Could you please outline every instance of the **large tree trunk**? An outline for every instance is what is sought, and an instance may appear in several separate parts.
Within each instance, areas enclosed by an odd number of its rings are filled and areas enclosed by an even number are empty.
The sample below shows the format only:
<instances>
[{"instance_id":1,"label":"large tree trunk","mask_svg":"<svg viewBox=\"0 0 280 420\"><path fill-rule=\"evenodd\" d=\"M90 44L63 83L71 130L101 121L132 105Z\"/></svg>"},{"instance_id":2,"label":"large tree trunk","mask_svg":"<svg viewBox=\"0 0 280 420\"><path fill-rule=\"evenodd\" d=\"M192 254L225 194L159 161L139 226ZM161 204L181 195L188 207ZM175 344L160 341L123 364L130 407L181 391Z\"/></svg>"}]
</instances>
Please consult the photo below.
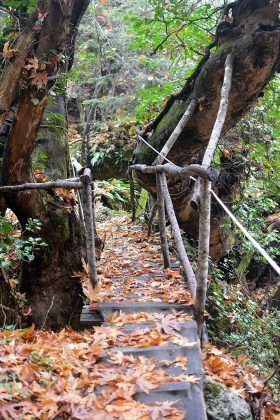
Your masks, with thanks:
<instances>
[{"instance_id":1,"label":"large tree trunk","mask_svg":"<svg viewBox=\"0 0 280 420\"><path fill-rule=\"evenodd\" d=\"M77 26L90 0L74 0L63 2L42 0L30 18L25 30L19 37L18 45L22 47L12 63L4 70L1 91L7 94L0 96L0 110L9 109L13 103L17 103L17 111L8 136L4 152L1 181L2 185L11 185L34 181L31 159L38 131L47 102L47 94L52 85L56 75L61 70L67 71L70 67L73 55ZM65 213L63 204L59 198L48 192L34 190L22 192L5 194L6 203L15 213L24 229L28 218L35 218L40 220L42 224L40 235L48 245L47 251L42 251L36 256L35 261L24 266L21 287L32 306L32 320L36 325L58 329L69 324L76 325L82 302L80 285L72 278L73 272L80 269L84 246L84 239L81 226L73 213L69 214ZM38 59L39 65L51 62L53 56L57 57L57 66L47 66L48 84L40 88L32 86L29 78L23 82L21 75L26 59L34 57ZM69 173L67 144L61 136L58 143L51 139L53 150L48 150L59 155L63 157L62 167L53 173L53 177L59 173L63 175ZM7 83L11 76L11 66L15 67L15 63L21 67L14 75L16 79L7 91ZM59 57L64 53L70 58L66 67ZM30 41L25 45L23 41L24 37ZM2 122L6 115L3 111Z\"/></svg>"},{"instance_id":2,"label":"large tree trunk","mask_svg":"<svg viewBox=\"0 0 280 420\"><path fill-rule=\"evenodd\" d=\"M216 34L217 46L216 50L188 81L179 94L172 96L163 111L151 126L151 132L145 135L151 145L160 150L166 142L193 98L200 100L200 104L167 157L173 162L181 166L192 163L199 162L208 143L218 110L226 56L231 53L234 57L233 81L229 101L229 107L225 124L223 130L223 135L239 121L254 103L265 87L271 77L279 66L279 51L280 29L277 2L265 0L240 0L232 4L232 24L225 20L218 25ZM198 228L198 213L190 206L191 186L173 198L174 204L180 226L193 238L197 238ZM220 258L225 252L225 247L218 209L213 207L212 220L212 228L210 242L210 253L213 258ZM134 152L134 163L140 163L151 164L157 156L150 148L140 141ZM155 193L155 177L139 174L140 181L151 191ZM218 191L222 195L230 197L239 181L239 176L235 176L231 181L226 191ZM171 192L176 194L177 183L169 182Z\"/></svg>"}]
</instances>

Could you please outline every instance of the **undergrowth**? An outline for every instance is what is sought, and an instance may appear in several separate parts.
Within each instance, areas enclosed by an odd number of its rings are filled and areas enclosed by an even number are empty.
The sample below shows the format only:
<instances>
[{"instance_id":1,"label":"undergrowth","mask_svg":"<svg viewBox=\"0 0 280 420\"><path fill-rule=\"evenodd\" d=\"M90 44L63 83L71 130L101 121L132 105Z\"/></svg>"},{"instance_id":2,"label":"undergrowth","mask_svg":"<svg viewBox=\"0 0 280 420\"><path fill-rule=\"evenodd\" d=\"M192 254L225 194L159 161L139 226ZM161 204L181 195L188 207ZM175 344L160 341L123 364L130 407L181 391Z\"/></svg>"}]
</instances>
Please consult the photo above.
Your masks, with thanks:
<instances>
[{"instance_id":1,"label":"undergrowth","mask_svg":"<svg viewBox=\"0 0 280 420\"><path fill-rule=\"evenodd\" d=\"M208 292L207 305L208 317L207 324L210 340L220 347L225 347L234 358L240 355L246 356L247 362L258 366L260 377L266 378L279 366L280 358L279 350L280 346L280 336L279 319L280 311L274 310L269 310L261 305L238 285L230 285L224 281L216 280L212 280L210 284ZM274 398L280 397L279 378L276 374L270 383L273 389Z\"/></svg>"}]
</instances>

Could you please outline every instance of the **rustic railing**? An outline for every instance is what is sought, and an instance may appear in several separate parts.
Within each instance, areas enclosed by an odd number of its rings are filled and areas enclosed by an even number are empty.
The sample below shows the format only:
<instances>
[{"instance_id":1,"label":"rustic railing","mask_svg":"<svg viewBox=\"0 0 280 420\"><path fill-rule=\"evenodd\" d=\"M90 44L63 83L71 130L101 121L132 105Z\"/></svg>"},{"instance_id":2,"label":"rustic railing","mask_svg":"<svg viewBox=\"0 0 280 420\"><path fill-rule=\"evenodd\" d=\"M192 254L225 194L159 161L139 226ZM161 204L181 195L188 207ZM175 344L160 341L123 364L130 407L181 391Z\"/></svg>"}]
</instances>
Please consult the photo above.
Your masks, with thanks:
<instances>
[{"instance_id":1,"label":"rustic railing","mask_svg":"<svg viewBox=\"0 0 280 420\"><path fill-rule=\"evenodd\" d=\"M226 59L224 79L221 92L220 104L217 116L209 142L203 158L202 165L191 165L184 167L179 167L171 162L166 157L173 146L192 115L195 111L199 100L192 99L187 109L175 129L158 155L154 162L153 166L139 165L132 165L129 170L139 171L143 173L152 173L156 174L157 193L157 205L159 217L159 226L162 252L165 267L169 267L169 254L166 233L166 227L164 205L170 222L175 243L179 258L187 279L191 294L195 301L195 316L198 326L198 333L201 338L203 324L206 298L208 274L209 248L210 233L211 189L211 183L215 177L215 173L211 168L211 164L218 141L220 137L225 120L228 106L228 100L232 79L233 57L229 54ZM198 253L197 270L195 274L185 249L181 234L168 188L166 174L170 178L183 178L197 176L195 181L194 192L192 199L193 206L199 210L199 230ZM140 135L139 138L150 146ZM164 160L169 162L163 165Z\"/></svg>"},{"instance_id":2,"label":"rustic railing","mask_svg":"<svg viewBox=\"0 0 280 420\"><path fill-rule=\"evenodd\" d=\"M139 139L158 154L152 166L138 164L130 166L129 172L131 188L131 196L133 220L135 216L135 208L134 204L132 171L155 174L157 190L157 205L161 246L165 268L170 267L169 249L166 232L166 212L170 222L179 258L187 279L191 295L195 299L194 312L198 327L198 335L203 339L202 330L204 319L208 274L210 227L211 194L223 208L233 221L278 274L280 274L280 268L235 217L219 198L211 189L211 182L215 181L217 176L211 165L217 144L220 137L227 113L229 92L231 87L233 60L232 56L228 54L225 64L224 82L222 86L220 104L213 130L201 165L195 164L184 167L177 166L167 158L168 154L200 102L199 99L192 99L187 109L173 132L160 152L153 147L143 138L139 135ZM72 157L72 163L74 178L38 183L30 183L8 186L0 186L0 192L13 192L38 189L45 189L64 188L78 190L78 196L80 216L85 225L87 259L89 270L89 279L94 289L97 284L97 278L95 244L95 221L91 172L89 168L84 168ZM184 246L180 230L169 191L166 176L170 178L179 178L183 179L189 177L195 181L191 203L193 207L199 211L199 233L197 269L195 273ZM84 133L83 160L87 162L88 144L88 133Z\"/></svg>"},{"instance_id":3,"label":"rustic railing","mask_svg":"<svg viewBox=\"0 0 280 420\"><path fill-rule=\"evenodd\" d=\"M42 189L47 190L57 188L63 188L81 191L83 210L83 220L85 228L86 242L86 250L89 273L89 279L94 289L97 284L96 255L95 250L95 223L93 199L92 189L91 170L88 168L84 168L76 162L73 162L79 177L67 179L44 182L27 183L19 185L5 186L0 186L0 192L13 192Z\"/></svg>"}]
</instances>

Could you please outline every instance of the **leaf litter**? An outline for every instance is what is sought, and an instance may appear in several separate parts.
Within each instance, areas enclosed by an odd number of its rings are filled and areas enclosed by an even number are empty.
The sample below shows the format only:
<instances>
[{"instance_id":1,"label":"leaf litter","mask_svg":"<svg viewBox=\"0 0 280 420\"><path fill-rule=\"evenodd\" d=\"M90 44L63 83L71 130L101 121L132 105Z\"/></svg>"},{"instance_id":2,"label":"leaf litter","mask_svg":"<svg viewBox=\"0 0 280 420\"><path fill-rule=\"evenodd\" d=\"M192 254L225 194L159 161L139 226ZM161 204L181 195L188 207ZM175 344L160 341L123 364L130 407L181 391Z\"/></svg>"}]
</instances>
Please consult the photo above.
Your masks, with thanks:
<instances>
[{"instance_id":1,"label":"leaf litter","mask_svg":"<svg viewBox=\"0 0 280 420\"><path fill-rule=\"evenodd\" d=\"M58 333L47 331L36 331L34 326L21 330L0 330L0 418L6 419L17 418L28 420L33 418L48 419L84 419L93 418L97 420L124 419L184 419L184 413L177 408L175 401L168 401L146 404L133 400L134 395L140 391L147 393L168 382L188 382L195 385L199 379L185 373L188 362L186 356L178 356L173 360L164 360L158 361L142 356L137 357L113 350L117 347L128 347L162 346L170 344L192 346L197 343L191 343L178 333L183 329L183 323L192 319L187 313L173 310L167 314L152 312L136 312L128 315L118 310L106 318L106 322L111 324L84 331L63 330ZM107 234L107 243L98 267L99 279L102 285L98 298L104 302L112 302L129 301L146 302L169 302L192 305L192 299L178 270L166 270L164 276L158 243L155 238L147 239L146 232L133 225L129 225L127 220L116 220L102 225L100 231ZM260 393L263 385L254 375L254 367L245 366L245 360L234 361L225 351L208 344L204 351L204 364L206 372L244 398L248 398L248 392ZM168 375L164 368L172 365L179 367L182 373L175 376ZM131 331L121 327L139 323L139 327ZM152 327L141 327L144 322L154 322ZM79 273L86 289L85 273Z\"/></svg>"}]
</instances>

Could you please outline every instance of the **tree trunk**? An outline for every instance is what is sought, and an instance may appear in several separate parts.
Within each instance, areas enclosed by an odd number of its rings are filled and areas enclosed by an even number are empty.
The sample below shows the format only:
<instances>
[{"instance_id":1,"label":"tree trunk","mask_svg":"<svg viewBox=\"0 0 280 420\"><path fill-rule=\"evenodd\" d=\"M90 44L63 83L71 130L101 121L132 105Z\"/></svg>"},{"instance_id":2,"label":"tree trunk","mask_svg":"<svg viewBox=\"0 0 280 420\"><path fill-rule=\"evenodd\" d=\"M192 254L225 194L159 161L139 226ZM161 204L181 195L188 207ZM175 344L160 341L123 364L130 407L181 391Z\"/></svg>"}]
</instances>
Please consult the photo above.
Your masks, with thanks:
<instances>
[{"instance_id":1,"label":"tree trunk","mask_svg":"<svg viewBox=\"0 0 280 420\"><path fill-rule=\"evenodd\" d=\"M169 160L180 166L192 163L200 163L205 149L208 143L218 110L226 56L231 53L234 58L233 82L229 100L229 107L222 134L224 134L239 121L255 102L278 67L280 56L279 51L280 27L276 2L271 2L267 0L239 0L231 6L233 18L231 23L223 21L218 25L216 35L217 46L216 50L197 70L177 95L172 95L163 111L159 116L145 131L144 137L156 150L161 150L175 128L193 98L201 102L183 130L168 156ZM169 181L169 185L173 198L174 206L180 226L193 238L198 238L198 213L190 205L192 186L180 189L180 184ZM226 253L226 243L223 239L223 231L220 227L220 210L213 204L210 244L210 256L217 259ZM140 163L151 164L158 156L140 140L134 152L134 163ZM216 184L219 194L229 199L233 194L239 182L240 174L236 171L226 189L222 183ZM155 193L155 176L138 173L139 177L150 192ZM222 173L219 179L228 178L228 173Z\"/></svg>"},{"instance_id":2,"label":"tree trunk","mask_svg":"<svg viewBox=\"0 0 280 420\"><path fill-rule=\"evenodd\" d=\"M34 181L31 158L33 152L38 131L47 102L47 94L61 70L67 71L71 66L73 55L77 26L89 2L88 0L74 0L63 2L41 0L31 16L23 33L19 36L18 45L23 43L22 37L30 37L30 41L20 64L20 72L16 73L12 88L7 94L3 108L8 109L13 103L17 103L17 112L8 135L3 158L1 183L6 186ZM26 293L32 308L31 321L38 326L49 327L56 330L70 324L77 324L82 301L80 284L72 278L73 272L81 270L81 258L84 252L84 237L80 223L73 212L69 214L64 212L64 205L60 198L49 192L35 190L21 192L5 193L6 204L15 212L24 230L28 218L40 219L42 226L40 236L48 245L48 250L39 252L33 263L24 264L21 285L21 291ZM61 166L58 170L49 166L51 177L58 175L65 175L69 173L68 145L63 136L50 138L51 147L42 144L44 135L40 137L38 145L46 151L48 160L59 157ZM55 56L55 65L46 64L47 84L40 87L32 85L30 76L22 79L23 66L28 58L37 58L40 65L51 62ZM10 67L15 64L11 62L4 71L1 87L5 88L10 74ZM66 69L60 58L65 52L69 59ZM20 53L13 60L19 62ZM3 94L0 98L0 109L3 101ZM34 23L39 21L36 26L34 31ZM36 74L42 75L39 69Z\"/></svg>"}]
</instances>

